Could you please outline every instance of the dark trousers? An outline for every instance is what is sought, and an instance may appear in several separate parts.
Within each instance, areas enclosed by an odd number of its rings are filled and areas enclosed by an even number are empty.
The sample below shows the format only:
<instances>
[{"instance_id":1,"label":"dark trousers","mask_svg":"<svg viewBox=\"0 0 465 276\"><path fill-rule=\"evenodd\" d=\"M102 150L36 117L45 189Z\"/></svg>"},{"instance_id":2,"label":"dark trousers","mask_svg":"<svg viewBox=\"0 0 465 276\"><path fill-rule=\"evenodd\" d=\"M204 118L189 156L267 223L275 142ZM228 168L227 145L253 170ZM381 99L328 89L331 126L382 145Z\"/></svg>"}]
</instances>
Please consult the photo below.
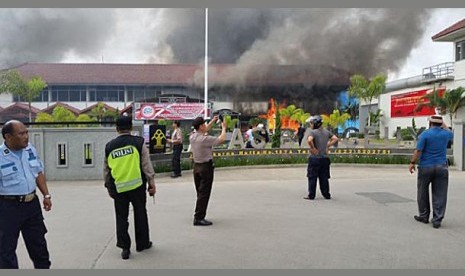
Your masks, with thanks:
<instances>
[{"instance_id":1,"label":"dark trousers","mask_svg":"<svg viewBox=\"0 0 465 276\"><path fill-rule=\"evenodd\" d=\"M193 171L194 177L195 186L197 194L197 198L195 210L194 219L200 220L205 218L209 200L210 198L214 176L214 169L213 162L212 161L205 163L195 163Z\"/></svg>"},{"instance_id":2,"label":"dark trousers","mask_svg":"<svg viewBox=\"0 0 465 276\"><path fill-rule=\"evenodd\" d=\"M39 200L37 196L32 202L19 202L14 200L0 199L0 269L19 269L16 251L20 231L22 235L30 258L33 262L35 269L49 269L51 264L45 236L47 230L45 225Z\"/></svg>"},{"instance_id":3,"label":"dark trousers","mask_svg":"<svg viewBox=\"0 0 465 276\"><path fill-rule=\"evenodd\" d=\"M429 186L431 182L433 215L432 222L441 222L444 217L446 208L448 185L448 169L447 165L437 165L439 166L425 167L418 167L417 188L417 199L419 212L419 216L425 218L429 218L430 214L430 209Z\"/></svg>"},{"instance_id":4,"label":"dark trousers","mask_svg":"<svg viewBox=\"0 0 465 276\"><path fill-rule=\"evenodd\" d=\"M177 144L179 145L174 145L173 148L172 167L174 176L175 175L181 175L181 156L183 148L183 145L181 144Z\"/></svg>"},{"instance_id":5,"label":"dark trousers","mask_svg":"<svg viewBox=\"0 0 465 276\"><path fill-rule=\"evenodd\" d=\"M133 207L134 215L135 233L136 249L144 249L150 241L149 236L149 230L147 213L146 208L146 195L145 184L140 187L131 191L120 193L116 193L114 196L114 201L116 220L117 247L124 249L130 249L131 245L131 240L128 231L129 224L128 220L129 214L129 204L131 203Z\"/></svg>"},{"instance_id":6,"label":"dark trousers","mask_svg":"<svg viewBox=\"0 0 465 276\"><path fill-rule=\"evenodd\" d=\"M330 172L330 159L326 157L309 157L307 170L308 184L308 194L309 198L315 198L316 192L317 179L319 180L320 190L322 195L327 198L331 197L330 192L329 184Z\"/></svg>"}]
</instances>

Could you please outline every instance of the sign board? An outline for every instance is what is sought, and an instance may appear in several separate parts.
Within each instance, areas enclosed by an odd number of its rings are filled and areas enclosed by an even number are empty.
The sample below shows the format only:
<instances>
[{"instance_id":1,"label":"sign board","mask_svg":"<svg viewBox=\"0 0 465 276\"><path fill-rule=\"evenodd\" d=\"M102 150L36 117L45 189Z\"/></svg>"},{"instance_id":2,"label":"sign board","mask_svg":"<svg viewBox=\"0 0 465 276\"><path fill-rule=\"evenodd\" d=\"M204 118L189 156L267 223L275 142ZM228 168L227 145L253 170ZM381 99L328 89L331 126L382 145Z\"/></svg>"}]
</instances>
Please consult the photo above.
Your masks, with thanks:
<instances>
[{"instance_id":1,"label":"sign board","mask_svg":"<svg viewBox=\"0 0 465 276\"><path fill-rule=\"evenodd\" d=\"M417 110L416 109L419 103L424 103L426 104L430 102L424 98L425 95L432 92L434 89L425 89L422 90L405 93L394 95L391 96L391 118L403 117L427 116L436 114L435 109L427 106L424 106ZM439 93L441 96L444 94L445 88L439 88Z\"/></svg>"},{"instance_id":2,"label":"sign board","mask_svg":"<svg viewBox=\"0 0 465 276\"><path fill-rule=\"evenodd\" d=\"M166 126L162 125L150 125L150 129L149 134L150 139L149 146L150 144L149 150L150 154L163 153L165 153L166 149Z\"/></svg>"},{"instance_id":3,"label":"sign board","mask_svg":"<svg viewBox=\"0 0 465 276\"><path fill-rule=\"evenodd\" d=\"M139 103L134 105L135 109L134 114L134 120L160 120L162 119L167 120L193 120L198 117L203 117L204 113L204 103L176 103ZM211 113L211 108L208 108L208 117Z\"/></svg>"}]
</instances>

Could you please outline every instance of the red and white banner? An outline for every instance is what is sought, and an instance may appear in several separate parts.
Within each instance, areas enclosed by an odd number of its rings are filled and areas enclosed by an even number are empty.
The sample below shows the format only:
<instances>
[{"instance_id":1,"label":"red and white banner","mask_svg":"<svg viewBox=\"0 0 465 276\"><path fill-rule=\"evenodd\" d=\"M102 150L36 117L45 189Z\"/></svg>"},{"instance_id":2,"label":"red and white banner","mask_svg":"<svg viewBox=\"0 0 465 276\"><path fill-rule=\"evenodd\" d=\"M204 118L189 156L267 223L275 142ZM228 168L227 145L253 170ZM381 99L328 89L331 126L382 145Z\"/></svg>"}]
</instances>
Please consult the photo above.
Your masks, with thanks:
<instances>
[{"instance_id":1,"label":"red and white banner","mask_svg":"<svg viewBox=\"0 0 465 276\"><path fill-rule=\"evenodd\" d=\"M433 92L433 88L400 94L394 95L391 96L391 118L402 117L406 117L427 116L436 114L435 109L427 106L422 106L421 108L417 108L420 102L426 104L430 102L424 98L425 95ZM442 87L438 89L441 97L444 93L445 89Z\"/></svg>"},{"instance_id":2,"label":"red and white banner","mask_svg":"<svg viewBox=\"0 0 465 276\"><path fill-rule=\"evenodd\" d=\"M136 108L134 116L135 120L162 120L160 119L169 120L192 120L198 117L203 117L204 113L204 103L140 103L140 108ZM208 115L209 117L212 109L208 109ZM138 103L133 106L139 105Z\"/></svg>"}]
</instances>

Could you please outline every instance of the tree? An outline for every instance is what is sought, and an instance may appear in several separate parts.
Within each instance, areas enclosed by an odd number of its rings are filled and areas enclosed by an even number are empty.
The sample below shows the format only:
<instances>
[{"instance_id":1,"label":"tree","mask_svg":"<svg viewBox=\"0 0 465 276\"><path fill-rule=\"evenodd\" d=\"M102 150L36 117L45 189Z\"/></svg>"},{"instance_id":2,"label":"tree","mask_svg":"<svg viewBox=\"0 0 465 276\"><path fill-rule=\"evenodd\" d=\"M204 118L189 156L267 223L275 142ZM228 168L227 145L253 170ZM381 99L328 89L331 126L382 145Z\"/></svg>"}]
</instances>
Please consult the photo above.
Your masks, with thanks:
<instances>
[{"instance_id":1,"label":"tree","mask_svg":"<svg viewBox=\"0 0 465 276\"><path fill-rule=\"evenodd\" d=\"M311 117L311 114L309 113L302 113L297 117L297 121L300 122L298 123L304 125L306 123L307 119Z\"/></svg>"},{"instance_id":2,"label":"tree","mask_svg":"<svg viewBox=\"0 0 465 276\"><path fill-rule=\"evenodd\" d=\"M119 114L118 110L114 111L110 110L108 110L105 108L105 104L103 102L99 102L89 113L89 115L91 118L95 118L99 121L103 121L106 117L107 118L115 119Z\"/></svg>"},{"instance_id":3,"label":"tree","mask_svg":"<svg viewBox=\"0 0 465 276\"><path fill-rule=\"evenodd\" d=\"M358 119L359 117L359 104L355 102L351 102L341 108L340 111L344 113L348 113L350 116L350 120L354 121Z\"/></svg>"},{"instance_id":4,"label":"tree","mask_svg":"<svg viewBox=\"0 0 465 276\"><path fill-rule=\"evenodd\" d=\"M445 91L441 97L441 91L435 88L431 93L426 94L423 98L427 102L421 102L417 105L416 110L422 109L420 107L427 106L433 108L437 108L440 114L443 115L449 114L450 121L452 124L452 119L457 117L457 113L460 108L465 106L465 96L464 98L465 88L463 87L457 87L457 88L450 90Z\"/></svg>"},{"instance_id":5,"label":"tree","mask_svg":"<svg viewBox=\"0 0 465 276\"><path fill-rule=\"evenodd\" d=\"M379 74L370 80L367 80L363 75L355 74L350 79L350 85L348 89L349 96L354 96L364 101L369 103L368 109L368 113L371 114L371 104L374 98L378 98L385 89L387 77L383 74ZM371 122L369 118L368 122L368 126L371 126Z\"/></svg>"},{"instance_id":6,"label":"tree","mask_svg":"<svg viewBox=\"0 0 465 276\"><path fill-rule=\"evenodd\" d=\"M35 119L35 122L39 123L48 122L54 122L54 121L53 117L49 114L44 112L39 112L41 113L38 113Z\"/></svg>"},{"instance_id":7,"label":"tree","mask_svg":"<svg viewBox=\"0 0 465 276\"><path fill-rule=\"evenodd\" d=\"M280 147L281 139L281 119L280 112L276 112L275 125L274 133L272 136L272 147L274 148L278 148ZM277 101L275 103L275 110L278 110L279 105Z\"/></svg>"},{"instance_id":8,"label":"tree","mask_svg":"<svg viewBox=\"0 0 465 276\"><path fill-rule=\"evenodd\" d=\"M61 106L58 106L53 109L52 115L55 122L74 122L76 119L76 117L72 112L65 108Z\"/></svg>"},{"instance_id":9,"label":"tree","mask_svg":"<svg viewBox=\"0 0 465 276\"><path fill-rule=\"evenodd\" d=\"M346 122L350 117L351 116L347 113L342 113L337 109L335 109L329 116L327 115L322 115L323 122L323 126L326 127L330 126L332 129L336 129L335 133L339 132L336 130L340 127L343 127Z\"/></svg>"},{"instance_id":10,"label":"tree","mask_svg":"<svg viewBox=\"0 0 465 276\"><path fill-rule=\"evenodd\" d=\"M239 122L239 119L235 118L236 119L232 119L231 116L227 115L226 114L223 118L223 119L227 126L227 130L230 131L231 131L236 128Z\"/></svg>"},{"instance_id":11,"label":"tree","mask_svg":"<svg viewBox=\"0 0 465 276\"><path fill-rule=\"evenodd\" d=\"M290 105L285 108L278 109L282 120L286 123L283 128L287 128L291 127L289 125L290 121L294 121L299 122L300 116L305 113L304 112L302 109L298 108L294 105Z\"/></svg>"},{"instance_id":12,"label":"tree","mask_svg":"<svg viewBox=\"0 0 465 276\"><path fill-rule=\"evenodd\" d=\"M0 93L10 93L17 96L22 100L28 102L29 114L29 122L32 122L31 103L33 99L37 98L40 94L47 86L46 82L39 76L35 76L28 80L23 77L19 71L15 70L9 70L1 74L0 81Z\"/></svg>"},{"instance_id":13,"label":"tree","mask_svg":"<svg viewBox=\"0 0 465 276\"><path fill-rule=\"evenodd\" d=\"M91 117L87 114L81 114L74 120L77 122L93 122L97 120L94 118L89 118ZM79 127L87 127L94 126L96 125L84 124L80 124L76 126Z\"/></svg>"}]
</instances>

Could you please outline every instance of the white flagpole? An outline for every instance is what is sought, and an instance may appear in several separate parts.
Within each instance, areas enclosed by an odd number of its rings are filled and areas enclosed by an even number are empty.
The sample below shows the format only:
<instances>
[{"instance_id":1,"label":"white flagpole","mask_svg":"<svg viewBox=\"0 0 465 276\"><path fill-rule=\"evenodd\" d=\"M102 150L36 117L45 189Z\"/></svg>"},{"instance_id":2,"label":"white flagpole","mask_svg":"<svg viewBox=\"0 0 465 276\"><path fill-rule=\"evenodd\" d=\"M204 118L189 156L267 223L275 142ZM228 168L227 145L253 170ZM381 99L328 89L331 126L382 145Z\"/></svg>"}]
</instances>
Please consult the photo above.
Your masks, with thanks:
<instances>
[{"instance_id":1,"label":"white flagpole","mask_svg":"<svg viewBox=\"0 0 465 276\"><path fill-rule=\"evenodd\" d=\"M205 11L205 52L204 71L204 119L208 119L208 8L206 8Z\"/></svg>"}]
</instances>

